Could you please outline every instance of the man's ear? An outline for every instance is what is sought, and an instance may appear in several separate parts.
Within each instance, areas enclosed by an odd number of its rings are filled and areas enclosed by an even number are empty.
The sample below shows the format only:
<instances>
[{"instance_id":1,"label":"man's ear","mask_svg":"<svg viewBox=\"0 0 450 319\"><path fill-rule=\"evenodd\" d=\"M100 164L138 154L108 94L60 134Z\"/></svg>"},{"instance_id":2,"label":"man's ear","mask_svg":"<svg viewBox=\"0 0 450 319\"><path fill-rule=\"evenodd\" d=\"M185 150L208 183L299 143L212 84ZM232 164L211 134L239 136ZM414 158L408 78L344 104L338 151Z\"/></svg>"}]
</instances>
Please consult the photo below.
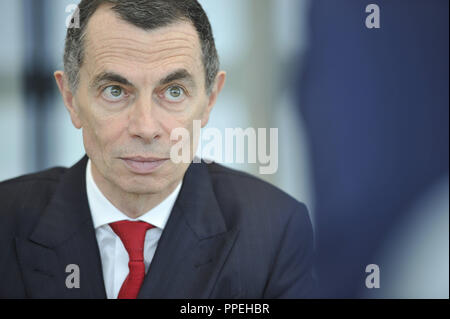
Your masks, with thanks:
<instances>
[{"instance_id":1,"label":"man's ear","mask_svg":"<svg viewBox=\"0 0 450 319\"><path fill-rule=\"evenodd\" d=\"M215 81L214 86L211 93L208 98L208 104L206 108L203 113L201 126L202 128L206 126L209 120L209 118L211 111L215 104L218 96L224 86L226 79L226 72L224 71L220 71L217 75Z\"/></svg>"},{"instance_id":2,"label":"man's ear","mask_svg":"<svg viewBox=\"0 0 450 319\"><path fill-rule=\"evenodd\" d=\"M55 71L54 76L60 92L63 98L64 103L66 107L69 112L73 125L78 129L82 127L81 121L79 115L79 110L76 104L74 96L69 87L68 82L65 75L63 71Z\"/></svg>"}]
</instances>

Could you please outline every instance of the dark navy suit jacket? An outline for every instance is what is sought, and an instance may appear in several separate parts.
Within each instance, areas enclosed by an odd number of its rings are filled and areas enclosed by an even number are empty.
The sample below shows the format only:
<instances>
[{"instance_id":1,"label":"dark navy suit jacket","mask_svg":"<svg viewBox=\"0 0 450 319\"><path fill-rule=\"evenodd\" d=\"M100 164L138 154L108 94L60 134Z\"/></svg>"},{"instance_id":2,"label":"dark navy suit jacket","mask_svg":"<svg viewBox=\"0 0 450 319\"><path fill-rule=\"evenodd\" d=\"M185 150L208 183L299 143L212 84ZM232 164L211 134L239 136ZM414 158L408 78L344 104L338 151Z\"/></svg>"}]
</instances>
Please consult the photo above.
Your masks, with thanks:
<instances>
[{"instance_id":1,"label":"dark navy suit jacket","mask_svg":"<svg viewBox=\"0 0 450 319\"><path fill-rule=\"evenodd\" d=\"M153 259L139 294L139 298L295 298L310 297L315 287L312 265L313 257L313 236L311 223L306 207L278 189L252 176L214 164L202 163L190 164L183 181L183 185L161 237ZM85 177L87 156L69 169L60 167L6 181L0 184L0 298L106 298L100 256L86 194ZM66 285L66 267L70 264L77 264L80 270L80 287L68 289Z\"/></svg>"}]
</instances>

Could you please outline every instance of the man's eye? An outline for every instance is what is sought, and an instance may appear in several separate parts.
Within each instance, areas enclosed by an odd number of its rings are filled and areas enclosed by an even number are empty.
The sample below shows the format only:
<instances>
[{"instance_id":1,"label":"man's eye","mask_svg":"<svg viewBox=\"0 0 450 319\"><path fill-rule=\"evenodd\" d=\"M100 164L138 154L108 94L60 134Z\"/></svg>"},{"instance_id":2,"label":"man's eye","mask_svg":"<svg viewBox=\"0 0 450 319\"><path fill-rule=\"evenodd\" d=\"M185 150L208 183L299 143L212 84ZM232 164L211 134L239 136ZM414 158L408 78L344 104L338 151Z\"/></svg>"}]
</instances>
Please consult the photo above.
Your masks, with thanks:
<instances>
[{"instance_id":1,"label":"man's eye","mask_svg":"<svg viewBox=\"0 0 450 319\"><path fill-rule=\"evenodd\" d=\"M164 98L170 102L180 102L184 99L186 94L184 89L182 87L178 86L171 86L170 85L164 93Z\"/></svg>"},{"instance_id":2,"label":"man's eye","mask_svg":"<svg viewBox=\"0 0 450 319\"><path fill-rule=\"evenodd\" d=\"M124 96L125 95L124 91L121 87L113 85L114 86L109 86L104 89L102 93L103 96L106 100L114 102L121 100Z\"/></svg>"}]
</instances>

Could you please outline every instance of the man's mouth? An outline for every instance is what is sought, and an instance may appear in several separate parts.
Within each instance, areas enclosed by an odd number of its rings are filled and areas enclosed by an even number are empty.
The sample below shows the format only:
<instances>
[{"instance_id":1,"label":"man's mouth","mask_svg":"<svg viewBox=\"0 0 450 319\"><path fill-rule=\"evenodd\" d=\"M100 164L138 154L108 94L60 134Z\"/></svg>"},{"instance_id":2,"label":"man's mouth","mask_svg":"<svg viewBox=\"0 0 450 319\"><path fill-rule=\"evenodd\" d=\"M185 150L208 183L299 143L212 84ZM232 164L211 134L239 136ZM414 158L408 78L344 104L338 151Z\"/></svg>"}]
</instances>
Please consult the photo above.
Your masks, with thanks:
<instances>
[{"instance_id":1,"label":"man's mouth","mask_svg":"<svg viewBox=\"0 0 450 319\"><path fill-rule=\"evenodd\" d=\"M121 159L129 170L137 174L148 174L153 172L156 170L168 160L170 159L166 158L146 157L138 156L131 157L122 157Z\"/></svg>"}]
</instances>

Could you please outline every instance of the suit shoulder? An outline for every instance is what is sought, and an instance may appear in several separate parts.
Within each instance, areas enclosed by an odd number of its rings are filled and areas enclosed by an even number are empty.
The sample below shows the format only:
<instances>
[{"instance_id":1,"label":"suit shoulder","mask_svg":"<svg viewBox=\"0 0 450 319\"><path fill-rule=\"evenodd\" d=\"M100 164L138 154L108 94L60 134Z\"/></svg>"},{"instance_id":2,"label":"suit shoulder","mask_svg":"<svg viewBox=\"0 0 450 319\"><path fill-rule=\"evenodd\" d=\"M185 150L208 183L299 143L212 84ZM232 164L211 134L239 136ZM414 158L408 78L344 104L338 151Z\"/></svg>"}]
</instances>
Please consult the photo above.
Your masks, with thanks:
<instances>
[{"instance_id":1,"label":"suit shoulder","mask_svg":"<svg viewBox=\"0 0 450 319\"><path fill-rule=\"evenodd\" d=\"M46 182L50 183L59 181L60 176L68 169L63 167L54 167L39 172L23 175L13 178L0 182L0 188L3 189L11 187L20 186L20 184L37 182L38 183Z\"/></svg>"},{"instance_id":2,"label":"suit shoulder","mask_svg":"<svg viewBox=\"0 0 450 319\"><path fill-rule=\"evenodd\" d=\"M217 197L224 198L230 202L237 202L241 205L260 208L269 209L276 211L282 211L299 209L306 211L306 206L279 188L257 177L247 173L218 164L213 162L207 165Z\"/></svg>"},{"instance_id":3,"label":"suit shoulder","mask_svg":"<svg viewBox=\"0 0 450 319\"><path fill-rule=\"evenodd\" d=\"M67 169L62 167L56 167L35 173L24 175L4 181L0 183L0 199L3 205L2 210L3 214L8 211L14 211L19 207L23 208L40 206L45 204L46 201L58 183L61 177Z\"/></svg>"}]
</instances>

